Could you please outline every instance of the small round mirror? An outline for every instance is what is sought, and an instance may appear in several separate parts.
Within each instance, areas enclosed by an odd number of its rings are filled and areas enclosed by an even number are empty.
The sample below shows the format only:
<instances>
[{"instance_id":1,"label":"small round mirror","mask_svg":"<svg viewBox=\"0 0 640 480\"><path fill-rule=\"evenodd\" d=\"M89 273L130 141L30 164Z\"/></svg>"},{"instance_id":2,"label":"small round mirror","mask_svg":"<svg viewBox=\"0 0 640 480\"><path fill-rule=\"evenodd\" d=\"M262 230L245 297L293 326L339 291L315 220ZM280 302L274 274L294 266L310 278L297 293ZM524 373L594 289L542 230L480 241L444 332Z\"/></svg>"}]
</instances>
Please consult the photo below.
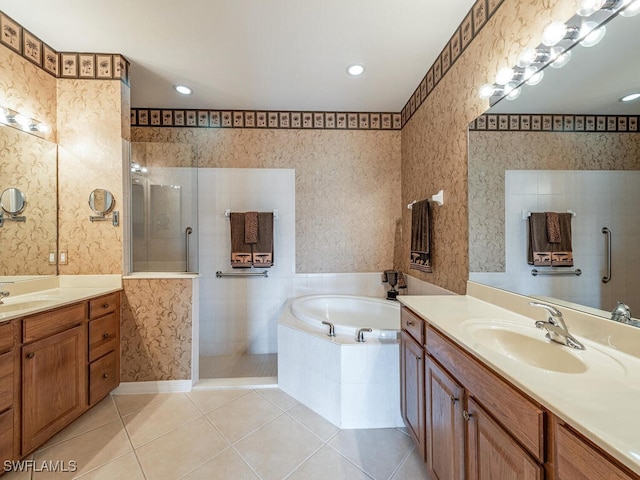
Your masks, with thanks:
<instances>
[{"instance_id":1,"label":"small round mirror","mask_svg":"<svg viewBox=\"0 0 640 480\"><path fill-rule=\"evenodd\" d=\"M105 189L94 189L91 193L89 197L89 206L95 213L103 215L109 213L114 208L115 204L115 200L111 192Z\"/></svg>"},{"instance_id":2,"label":"small round mirror","mask_svg":"<svg viewBox=\"0 0 640 480\"><path fill-rule=\"evenodd\" d=\"M12 215L18 215L25 209L26 205L26 198L23 192L16 188L9 188L4 190L0 198L0 208L6 213Z\"/></svg>"}]
</instances>

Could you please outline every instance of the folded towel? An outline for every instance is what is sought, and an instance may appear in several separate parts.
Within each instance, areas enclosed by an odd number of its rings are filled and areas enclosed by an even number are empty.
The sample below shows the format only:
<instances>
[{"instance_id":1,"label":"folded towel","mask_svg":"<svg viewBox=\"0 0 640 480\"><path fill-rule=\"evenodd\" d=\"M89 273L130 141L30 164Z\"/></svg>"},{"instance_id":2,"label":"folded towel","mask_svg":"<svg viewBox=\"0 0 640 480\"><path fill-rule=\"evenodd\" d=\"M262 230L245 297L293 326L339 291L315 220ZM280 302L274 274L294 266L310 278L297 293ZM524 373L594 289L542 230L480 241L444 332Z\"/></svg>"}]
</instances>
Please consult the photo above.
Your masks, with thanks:
<instances>
[{"instance_id":1,"label":"folded towel","mask_svg":"<svg viewBox=\"0 0 640 480\"><path fill-rule=\"evenodd\" d=\"M252 265L252 252L251 245L245 242L245 214L232 212L230 216L231 246L231 264L232 268L250 268Z\"/></svg>"},{"instance_id":2,"label":"folded towel","mask_svg":"<svg viewBox=\"0 0 640 480\"><path fill-rule=\"evenodd\" d=\"M253 244L257 243L258 239L258 212L246 212L244 222L244 242L247 244Z\"/></svg>"},{"instance_id":3,"label":"folded towel","mask_svg":"<svg viewBox=\"0 0 640 480\"><path fill-rule=\"evenodd\" d=\"M572 214L568 213L564 213L556 214L558 218L558 227L560 238L560 242L554 243L549 241L550 236L547 221L547 213L533 213L529 216L529 236L527 260L529 264L536 266L573 266L573 261L571 231L571 222Z\"/></svg>"},{"instance_id":4,"label":"folded towel","mask_svg":"<svg viewBox=\"0 0 640 480\"><path fill-rule=\"evenodd\" d=\"M410 264L409 268L429 273L432 273L430 253L430 237L429 214L429 205L427 199L413 204L412 209L411 250Z\"/></svg>"},{"instance_id":5,"label":"folded towel","mask_svg":"<svg viewBox=\"0 0 640 480\"><path fill-rule=\"evenodd\" d=\"M560 243L561 239L560 225L559 218L559 214L554 212L545 212L546 227L548 240L549 243Z\"/></svg>"},{"instance_id":6,"label":"folded towel","mask_svg":"<svg viewBox=\"0 0 640 480\"><path fill-rule=\"evenodd\" d=\"M273 217L273 212L261 212L257 214L258 218L258 238L256 243L252 245L252 261L255 267L264 267L268 268L274 265L274 261L273 238L274 234Z\"/></svg>"}]
</instances>

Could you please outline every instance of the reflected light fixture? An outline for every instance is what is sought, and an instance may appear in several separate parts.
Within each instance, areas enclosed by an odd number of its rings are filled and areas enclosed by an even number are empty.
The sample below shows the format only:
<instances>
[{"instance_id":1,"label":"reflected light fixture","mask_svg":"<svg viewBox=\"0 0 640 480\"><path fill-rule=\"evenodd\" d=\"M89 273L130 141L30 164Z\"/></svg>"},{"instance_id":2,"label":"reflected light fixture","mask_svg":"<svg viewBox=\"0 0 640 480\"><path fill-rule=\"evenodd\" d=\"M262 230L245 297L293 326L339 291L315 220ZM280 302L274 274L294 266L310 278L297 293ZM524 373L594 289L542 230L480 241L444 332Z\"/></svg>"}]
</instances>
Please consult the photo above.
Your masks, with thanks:
<instances>
[{"instance_id":1,"label":"reflected light fixture","mask_svg":"<svg viewBox=\"0 0 640 480\"><path fill-rule=\"evenodd\" d=\"M626 103L634 101L640 99L640 93L631 93L620 98L619 101L622 102Z\"/></svg>"},{"instance_id":2,"label":"reflected light fixture","mask_svg":"<svg viewBox=\"0 0 640 480\"><path fill-rule=\"evenodd\" d=\"M514 88L514 86L510 85L505 86L505 91L506 97L504 97L508 100L514 100L518 98L520 96L521 92L521 88Z\"/></svg>"},{"instance_id":3,"label":"reflected light fixture","mask_svg":"<svg viewBox=\"0 0 640 480\"><path fill-rule=\"evenodd\" d=\"M190 95L194 92L193 91L190 87L183 85L175 85L174 88L177 92L183 95Z\"/></svg>"},{"instance_id":4,"label":"reflected light fixture","mask_svg":"<svg viewBox=\"0 0 640 480\"><path fill-rule=\"evenodd\" d=\"M625 9L620 12L620 16L621 15L625 17L632 17L637 15L640 14L640 0L635 0L628 4L628 5Z\"/></svg>"},{"instance_id":5,"label":"reflected light fixture","mask_svg":"<svg viewBox=\"0 0 640 480\"><path fill-rule=\"evenodd\" d=\"M585 47L591 47L597 45L604 37L606 33L606 28L604 25L598 28L598 24L596 22L588 21L584 23L582 28L581 35L585 37L579 44Z\"/></svg>"},{"instance_id":6,"label":"reflected light fixture","mask_svg":"<svg viewBox=\"0 0 640 480\"><path fill-rule=\"evenodd\" d=\"M363 74L365 69L363 65L359 64L353 64L349 66L348 66L346 70L349 76L359 76Z\"/></svg>"},{"instance_id":7,"label":"reflected light fixture","mask_svg":"<svg viewBox=\"0 0 640 480\"><path fill-rule=\"evenodd\" d=\"M480 98L483 99L489 99L494 94L496 90L493 84L491 84L487 83L487 84L482 85L479 89L478 93Z\"/></svg>"},{"instance_id":8,"label":"reflected light fixture","mask_svg":"<svg viewBox=\"0 0 640 480\"><path fill-rule=\"evenodd\" d=\"M508 67L504 67L499 70L496 76L496 83L499 85L505 85L509 83L513 78L515 73L512 69Z\"/></svg>"},{"instance_id":9,"label":"reflected light fixture","mask_svg":"<svg viewBox=\"0 0 640 480\"><path fill-rule=\"evenodd\" d=\"M530 86L534 86L540 83L544 77L544 71L538 71L534 68L530 67L525 70L525 83Z\"/></svg>"},{"instance_id":10,"label":"reflected light fixture","mask_svg":"<svg viewBox=\"0 0 640 480\"><path fill-rule=\"evenodd\" d=\"M546 26L542 35L542 43L547 46L551 47L556 45L563 40L571 40L577 38L580 32L579 28L575 26L567 26L564 22L556 21Z\"/></svg>"},{"instance_id":11,"label":"reflected light fixture","mask_svg":"<svg viewBox=\"0 0 640 480\"><path fill-rule=\"evenodd\" d=\"M563 67L568 64L571 58L571 51L562 52L564 51L554 52L553 56L554 60L550 63L550 67L558 69Z\"/></svg>"}]
</instances>

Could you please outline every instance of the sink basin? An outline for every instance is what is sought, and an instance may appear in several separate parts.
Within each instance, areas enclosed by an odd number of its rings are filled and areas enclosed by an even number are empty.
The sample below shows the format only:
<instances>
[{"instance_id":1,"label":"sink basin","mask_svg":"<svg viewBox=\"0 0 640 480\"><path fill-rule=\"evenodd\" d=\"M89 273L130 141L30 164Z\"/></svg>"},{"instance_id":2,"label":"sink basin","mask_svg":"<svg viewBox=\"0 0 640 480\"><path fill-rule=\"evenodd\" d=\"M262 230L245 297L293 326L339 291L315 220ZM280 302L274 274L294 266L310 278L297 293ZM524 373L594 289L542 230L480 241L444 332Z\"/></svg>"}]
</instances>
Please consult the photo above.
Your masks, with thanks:
<instances>
[{"instance_id":1,"label":"sink basin","mask_svg":"<svg viewBox=\"0 0 640 480\"><path fill-rule=\"evenodd\" d=\"M575 352L566 347L546 339L543 331L533 328L521 327L504 324L492 324L484 323L471 323L466 330L472 337L474 341L492 351L499 354L541 369L563 373L576 374L587 372L588 367L584 360Z\"/></svg>"}]
</instances>

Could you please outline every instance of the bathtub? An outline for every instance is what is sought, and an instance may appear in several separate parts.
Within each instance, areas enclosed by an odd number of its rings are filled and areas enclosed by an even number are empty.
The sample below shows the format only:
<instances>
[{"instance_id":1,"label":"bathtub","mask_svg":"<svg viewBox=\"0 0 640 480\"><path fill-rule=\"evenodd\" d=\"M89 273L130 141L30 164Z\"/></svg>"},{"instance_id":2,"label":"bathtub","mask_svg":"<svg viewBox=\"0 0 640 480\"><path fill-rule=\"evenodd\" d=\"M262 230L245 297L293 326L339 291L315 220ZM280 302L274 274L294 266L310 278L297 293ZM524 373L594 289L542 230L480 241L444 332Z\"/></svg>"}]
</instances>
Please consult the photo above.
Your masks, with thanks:
<instances>
[{"instance_id":1,"label":"bathtub","mask_svg":"<svg viewBox=\"0 0 640 480\"><path fill-rule=\"evenodd\" d=\"M321 322L325 320L334 324L336 334L352 335L354 339L359 328L373 328L372 332L365 333L367 338L386 338L397 339L400 328L400 306L398 302L363 296L337 295L314 295L297 298L291 302L291 309L294 316L305 323L323 330L327 331L328 327Z\"/></svg>"},{"instance_id":2,"label":"bathtub","mask_svg":"<svg viewBox=\"0 0 640 480\"><path fill-rule=\"evenodd\" d=\"M281 389L303 404L340 428L350 429L361 428L387 428L404 426L400 413L399 354L400 305L396 302L370 297L339 295L313 295L288 300L278 322L278 384ZM373 332L364 334L366 342L362 343L355 340L357 328L372 328ZM336 337L328 337L328 327L322 324L323 319L335 324Z\"/></svg>"}]
</instances>

